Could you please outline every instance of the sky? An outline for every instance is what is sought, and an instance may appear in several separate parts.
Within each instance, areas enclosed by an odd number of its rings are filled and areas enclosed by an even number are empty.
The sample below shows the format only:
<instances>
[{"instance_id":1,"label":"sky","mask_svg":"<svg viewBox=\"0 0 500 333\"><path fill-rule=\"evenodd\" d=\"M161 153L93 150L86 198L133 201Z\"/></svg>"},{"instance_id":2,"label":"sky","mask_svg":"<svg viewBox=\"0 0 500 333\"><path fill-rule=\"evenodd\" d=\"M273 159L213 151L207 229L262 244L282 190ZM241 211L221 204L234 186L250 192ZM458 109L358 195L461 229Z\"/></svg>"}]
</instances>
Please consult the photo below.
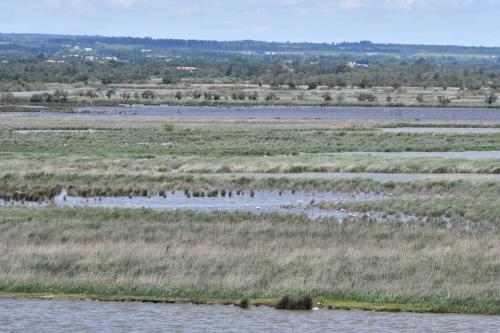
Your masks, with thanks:
<instances>
[{"instance_id":1,"label":"sky","mask_svg":"<svg viewBox=\"0 0 500 333\"><path fill-rule=\"evenodd\" d=\"M367 40L386 43L466 45L483 46L500 46L500 0L0 0L0 32L72 34L83 35L126 36L215 40L234 40L249 39L269 41L314 42L334 42Z\"/></svg>"}]
</instances>

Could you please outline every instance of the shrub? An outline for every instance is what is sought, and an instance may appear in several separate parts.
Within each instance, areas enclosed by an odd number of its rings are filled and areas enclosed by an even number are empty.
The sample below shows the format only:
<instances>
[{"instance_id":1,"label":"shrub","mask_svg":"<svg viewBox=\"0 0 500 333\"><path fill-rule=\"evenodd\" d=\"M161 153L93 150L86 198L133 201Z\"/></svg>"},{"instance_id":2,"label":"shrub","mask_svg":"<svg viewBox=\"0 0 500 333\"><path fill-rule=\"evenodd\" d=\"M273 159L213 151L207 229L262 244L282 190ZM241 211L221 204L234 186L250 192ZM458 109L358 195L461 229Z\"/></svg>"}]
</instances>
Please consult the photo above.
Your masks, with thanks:
<instances>
[{"instance_id":1,"label":"shrub","mask_svg":"<svg viewBox=\"0 0 500 333\"><path fill-rule=\"evenodd\" d=\"M451 100L448 98L444 96L441 95L437 97L438 101L441 105L445 106L451 103Z\"/></svg>"},{"instance_id":2,"label":"shrub","mask_svg":"<svg viewBox=\"0 0 500 333\"><path fill-rule=\"evenodd\" d=\"M248 309L250 304L249 300L246 298L243 299L239 302L238 306L243 309Z\"/></svg>"},{"instance_id":3,"label":"shrub","mask_svg":"<svg viewBox=\"0 0 500 333\"><path fill-rule=\"evenodd\" d=\"M174 125L172 124L165 124L163 127L163 129L167 132L172 132L174 129Z\"/></svg>"},{"instance_id":4,"label":"shrub","mask_svg":"<svg viewBox=\"0 0 500 333\"><path fill-rule=\"evenodd\" d=\"M119 95L123 98L121 99L128 100L131 98L131 94L128 92L123 92Z\"/></svg>"},{"instance_id":5,"label":"shrub","mask_svg":"<svg viewBox=\"0 0 500 333\"><path fill-rule=\"evenodd\" d=\"M273 92L266 94L265 100L268 101L279 100L279 97Z\"/></svg>"},{"instance_id":6,"label":"shrub","mask_svg":"<svg viewBox=\"0 0 500 333\"><path fill-rule=\"evenodd\" d=\"M332 101L332 97L330 93L324 93L322 96L325 102L327 102Z\"/></svg>"},{"instance_id":7,"label":"shrub","mask_svg":"<svg viewBox=\"0 0 500 333\"><path fill-rule=\"evenodd\" d=\"M151 90L145 90L142 94L142 98L147 99L154 99L155 97L155 93Z\"/></svg>"},{"instance_id":8,"label":"shrub","mask_svg":"<svg viewBox=\"0 0 500 333\"><path fill-rule=\"evenodd\" d=\"M375 102L377 101L377 97L374 95L370 93L360 93L358 97L358 99L360 102L364 102L366 101L371 102Z\"/></svg>"},{"instance_id":9,"label":"shrub","mask_svg":"<svg viewBox=\"0 0 500 333\"><path fill-rule=\"evenodd\" d=\"M287 295L283 297L282 297L276 306L276 309L287 310L312 310L313 304L312 298L308 296L300 297L292 297Z\"/></svg>"},{"instance_id":10,"label":"shrub","mask_svg":"<svg viewBox=\"0 0 500 333\"><path fill-rule=\"evenodd\" d=\"M416 99L419 103L423 103L424 101L424 95L422 94L418 94L416 98Z\"/></svg>"},{"instance_id":11,"label":"shrub","mask_svg":"<svg viewBox=\"0 0 500 333\"><path fill-rule=\"evenodd\" d=\"M498 98L494 93L492 93L485 98L485 102L490 105L495 104L497 102Z\"/></svg>"},{"instance_id":12,"label":"shrub","mask_svg":"<svg viewBox=\"0 0 500 333\"><path fill-rule=\"evenodd\" d=\"M249 100L254 100L254 101L258 100L258 93L256 92L254 92L248 95Z\"/></svg>"},{"instance_id":13,"label":"shrub","mask_svg":"<svg viewBox=\"0 0 500 333\"><path fill-rule=\"evenodd\" d=\"M16 97L11 93L3 93L0 98L0 102L5 103L14 103L16 101Z\"/></svg>"},{"instance_id":14,"label":"shrub","mask_svg":"<svg viewBox=\"0 0 500 333\"><path fill-rule=\"evenodd\" d=\"M174 76L169 74L164 77L163 76L162 83L165 84L174 84L178 82L179 81L177 77Z\"/></svg>"},{"instance_id":15,"label":"shrub","mask_svg":"<svg viewBox=\"0 0 500 333\"><path fill-rule=\"evenodd\" d=\"M242 91L236 91L238 92L233 92L232 95L232 99L235 100L245 100L246 96L246 94Z\"/></svg>"},{"instance_id":16,"label":"shrub","mask_svg":"<svg viewBox=\"0 0 500 333\"><path fill-rule=\"evenodd\" d=\"M316 82L312 82L308 83L308 90L313 90L317 88L318 87L318 83Z\"/></svg>"}]
</instances>

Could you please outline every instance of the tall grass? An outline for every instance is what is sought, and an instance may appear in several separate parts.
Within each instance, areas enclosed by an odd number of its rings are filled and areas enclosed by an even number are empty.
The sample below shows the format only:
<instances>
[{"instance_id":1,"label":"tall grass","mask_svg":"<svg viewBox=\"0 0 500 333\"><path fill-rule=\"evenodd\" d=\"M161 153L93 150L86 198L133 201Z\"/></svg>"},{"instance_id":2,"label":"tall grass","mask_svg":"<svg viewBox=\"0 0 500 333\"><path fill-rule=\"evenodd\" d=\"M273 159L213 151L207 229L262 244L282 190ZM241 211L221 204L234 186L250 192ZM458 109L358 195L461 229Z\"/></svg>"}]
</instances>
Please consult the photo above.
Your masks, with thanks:
<instances>
[{"instance_id":1,"label":"tall grass","mask_svg":"<svg viewBox=\"0 0 500 333\"><path fill-rule=\"evenodd\" d=\"M26 208L0 208L0 289L4 292L55 292L126 295L191 297L195 294L242 297L281 296L285 294L336 297L340 299L421 304L443 309L466 312L500 313L500 297L497 280L500 271L498 233L467 233L435 224L363 224L359 222L339 224L333 219L310 221L306 217L271 214L254 215L247 213L201 213L187 212L159 213L148 210L68 209L56 208L30 209Z\"/></svg>"}]
</instances>

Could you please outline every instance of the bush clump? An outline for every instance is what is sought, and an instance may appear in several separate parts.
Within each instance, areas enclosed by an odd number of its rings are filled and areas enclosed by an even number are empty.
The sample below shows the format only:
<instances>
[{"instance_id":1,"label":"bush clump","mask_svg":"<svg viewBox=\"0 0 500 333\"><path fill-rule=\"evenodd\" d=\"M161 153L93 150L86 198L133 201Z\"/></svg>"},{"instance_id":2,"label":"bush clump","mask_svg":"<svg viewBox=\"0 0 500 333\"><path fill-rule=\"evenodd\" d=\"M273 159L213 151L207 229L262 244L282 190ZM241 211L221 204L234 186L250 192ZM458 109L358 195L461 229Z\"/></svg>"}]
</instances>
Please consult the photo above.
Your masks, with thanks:
<instances>
[{"instance_id":1,"label":"bush clump","mask_svg":"<svg viewBox=\"0 0 500 333\"><path fill-rule=\"evenodd\" d=\"M288 310L312 310L313 304L312 298L308 296L298 297L293 297L286 295L287 296L283 296L277 304L275 309Z\"/></svg>"}]
</instances>

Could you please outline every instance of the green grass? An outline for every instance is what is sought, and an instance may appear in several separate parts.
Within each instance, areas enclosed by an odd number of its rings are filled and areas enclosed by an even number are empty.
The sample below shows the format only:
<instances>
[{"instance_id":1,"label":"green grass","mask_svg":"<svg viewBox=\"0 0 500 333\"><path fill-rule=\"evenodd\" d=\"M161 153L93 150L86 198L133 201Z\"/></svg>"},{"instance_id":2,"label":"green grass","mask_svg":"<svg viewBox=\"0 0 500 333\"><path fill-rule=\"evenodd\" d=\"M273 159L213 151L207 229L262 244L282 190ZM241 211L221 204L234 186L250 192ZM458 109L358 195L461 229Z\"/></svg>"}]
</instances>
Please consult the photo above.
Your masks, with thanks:
<instances>
[{"instance_id":1,"label":"green grass","mask_svg":"<svg viewBox=\"0 0 500 333\"><path fill-rule=\"evenodd\" d=\"M360 221L340 225L333 219L311 221L303 216L269 214L172 212L162 213L149 210L133 210L49 207L38 209L12 207L0 209L0 293L31 293L79 295L196 300L238 300L242 298L278 298L286 294L294 296L310 295L333 307L363 307L359 302L372 304L373 308L403 310L499 314L500 308L497 279L500 268L498 261L498 233L465 233L459 228L448 229L440 224L364 224Z\"/></svg>"},{"instance_id":2,"label":"green grass","mask_svg":"<svg viewBox=\"0 0 500 333\"><path fill-rule=\"evenodd\" d=\"M84 133L42 133L20 134L9 131L0 131L1 153L4 157L8 154L48 154L52 157L84 157L89 156L114 158L125 157L133 159L162 156L207 156L216 157L296 155L303 153L310 154L352 151L377 151L388 152L411 151L457 151L480 150L500 150L500 134L495 133L467 134L445 133L387 133L370 130L350 131L326 130L240 130L220 129L216 130L196 129L176 129L169 131L158 129L138 129L136 130L108 130L98 131L92 134ZM31 156L36 159L36 155Z\"/></svg>"}]
</instances>

